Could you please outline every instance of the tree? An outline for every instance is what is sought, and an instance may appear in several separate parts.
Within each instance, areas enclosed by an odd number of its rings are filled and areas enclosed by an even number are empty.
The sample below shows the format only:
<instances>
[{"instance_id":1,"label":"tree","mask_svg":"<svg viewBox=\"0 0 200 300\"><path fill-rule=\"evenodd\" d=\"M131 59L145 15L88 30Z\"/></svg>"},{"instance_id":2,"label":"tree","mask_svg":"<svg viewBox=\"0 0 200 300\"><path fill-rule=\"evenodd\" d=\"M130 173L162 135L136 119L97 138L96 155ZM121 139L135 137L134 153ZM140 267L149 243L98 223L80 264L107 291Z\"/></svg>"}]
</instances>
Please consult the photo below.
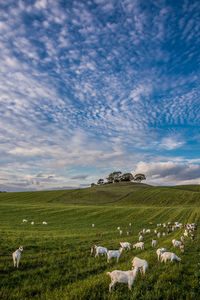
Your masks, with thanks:
<instances>
[{"instance_id":1,"label":"tree","mask_svg":"<svg viewBox=\"0 0 200 300\"><path fill-rule=\"evenodd\" d=\"M126 173L122 175L120 181L130 181L134 180L134 178L132 174L133 173Z\"/></svg>"},{"instance_id":2,"label":"tree","mask_svg":"<svg viewBox=\"0 0 200 300\"><path fill-rule=\"evenodd\" d=\"M143 174L136 174L134 177L134 181L139 182L143 181L141 180L146 180L146 176Z\"/></svg>"},{"instance_id":3,"label":"tree","mask_svg":"<svg viewBox=\"0 0 200 300\"><path fill-rule=\"evenodd\" d=\"M94 183L91 183L91 187L93 187L98 186Z\"/></svg>"},{"instance_id":4,"label":"tree","mask_svg":"<svg viewBox=\"0 0 200 300\"><path fill-rule=\"evenodd\" d=\"M116 171L111 173L110 173L107 179L108 183L115 183L120 181L121 175L122 174L121 171Z\"/></svg>"},{"instance_id":5,"label":"tree","mask_svg":"<svg viewBox=\"0 0 200 300\"><path fill-rule=\"evenodd\" d=\"M97 182L98 185L103 185L104 183L104 179L100 178Z\"/></svg>"}]
</instances>

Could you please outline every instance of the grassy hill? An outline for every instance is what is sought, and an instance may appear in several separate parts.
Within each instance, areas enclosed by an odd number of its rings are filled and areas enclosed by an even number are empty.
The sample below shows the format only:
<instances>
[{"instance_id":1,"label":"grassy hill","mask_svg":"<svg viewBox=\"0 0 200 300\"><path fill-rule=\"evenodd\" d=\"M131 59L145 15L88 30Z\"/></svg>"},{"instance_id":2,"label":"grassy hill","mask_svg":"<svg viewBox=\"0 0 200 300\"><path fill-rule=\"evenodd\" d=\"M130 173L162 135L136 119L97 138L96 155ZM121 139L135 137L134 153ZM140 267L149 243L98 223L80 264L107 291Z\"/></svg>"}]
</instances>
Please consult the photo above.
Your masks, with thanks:
<instances>
[{"instance_id":1,"label":"grassy hill","mask_svg":"<svg viewBox=\"0 0 200 300\"><path fill-rule=\"evenodd\" d=\"M196 185L165 187L157 187L139 183L118 183L114 184L99 186L90 188L52 191L29 192L13 193L0 193L0 202L5 201L8 203L27 203L35 205L39 203L57 203L83 205L116 205L120 206L127 205L132 206L136 205L161 206L167 206L190 205L196 206L200 205L200 186Z\"/></svg>"},{"instance_id":2,"label":"grassy hill","mask_svg":"<svg viewBox=\"0 0 200 300\"><path fill-rule=\"evenodd\" d=\"M24 300L38 299L43 300L55 300L59 299L68 300L125 300L155 300L172 299L176 300L189 299L193 300L200 299L199 283L200 277L199 265L200 241L200 215L198 186L170 187L153 187L145 184L129 183L121 183L92 188L57 191L11 193L0 193L0 216L1 224L0 228L1 244L0 267L0 299L5 300L9 299ZM147 260L149 265L146 275L138 274L134 283L133 290L129 291L126 285L117 285L115 291L108 293L108 287L111 279L105 273L116 269L123 270L131 270L131 262L134 256ZM133 244L138 241L138 232L144 228L150 228L152 233L144 235L145 250L135 250L132 246L130 251L124 251L121 256L118 265L114 259L108 264L105 257L97 258L90 256L90 249L93 244L104 246L110 249L118 249L121 241L127 241ZM185 252L181 253L179 248L174 249L171 242L174 238L179 240L185 229L178 229L170 234L157 239L154 230L158 223L176 222L196 222L198 226L193 243L188 237L185 242ZM156 238L157 240L157 248L164 247L181 257L182 261L164 264L157 260L156 249L151 247L151 241ZM22 244L24 248L18 271L13 268L12 253ZM118 226L122 229L123 235L119 235ZM99 231L104 233L102 237L96 236ZM164 232L165 228L157 227L159 231ZM28 220L27 224L22 222L23 218ZM42 225L42 221L46 221L49 225ZM127 236L127 231L131 231L131 235ZM31 221L36 222L31 226ZM128 223L132 223L131 228ZM90 226L94 223L95 227Z\"/></svg>"}]
</instances>

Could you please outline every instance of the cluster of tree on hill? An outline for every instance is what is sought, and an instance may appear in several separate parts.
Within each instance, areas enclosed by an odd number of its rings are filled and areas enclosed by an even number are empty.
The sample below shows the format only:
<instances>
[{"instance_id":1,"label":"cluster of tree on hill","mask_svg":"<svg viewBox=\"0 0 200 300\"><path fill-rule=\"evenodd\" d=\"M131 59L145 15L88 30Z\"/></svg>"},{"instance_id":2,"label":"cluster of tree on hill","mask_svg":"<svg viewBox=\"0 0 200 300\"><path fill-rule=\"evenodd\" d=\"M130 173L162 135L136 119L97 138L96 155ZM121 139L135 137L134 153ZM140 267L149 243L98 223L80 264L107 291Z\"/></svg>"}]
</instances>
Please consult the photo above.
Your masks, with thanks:
<instances>
[{"instance_id":1,"label":"cluster of tree on hill","mask_svg":"<svg viewBox=\"0 0 200 300\"><path fill-rule=\"evenodd\" d=\"M106 181L103 179L102 178L98 179L97 184L93 183L92 182L91 187L98 185L109 184L113 183L126 182L130 182L132 181L139 182L139 184L142 180L146 180L146 176L143 174L137 174L133 175L132 173L124 173L123 175L121 171L116 171L111 173L110 173L106 179L108 181Z\"/></svg>"}]
</instances>

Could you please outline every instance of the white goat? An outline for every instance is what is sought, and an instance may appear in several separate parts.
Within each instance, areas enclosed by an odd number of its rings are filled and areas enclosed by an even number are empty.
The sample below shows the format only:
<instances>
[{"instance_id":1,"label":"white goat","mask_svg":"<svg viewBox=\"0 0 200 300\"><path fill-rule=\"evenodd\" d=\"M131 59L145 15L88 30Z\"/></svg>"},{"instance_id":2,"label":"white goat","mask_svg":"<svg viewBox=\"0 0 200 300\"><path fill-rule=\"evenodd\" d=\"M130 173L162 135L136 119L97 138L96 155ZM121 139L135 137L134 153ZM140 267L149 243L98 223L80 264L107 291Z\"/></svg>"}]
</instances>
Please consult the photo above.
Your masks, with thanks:
<instances>
[{"instance_id":1,"label":"white goat","mask_svg":"<svg viewBox=\"0 0 200 300\"><path fill-rule=\"evenodd\" d=\"M150 233L151 231L152 230L148 229L147 228L146 233Z\"/></svg>"},{"instance_id":2,"label":"white goat","mask_svg":"<svg viewBox=\"0 0 200 300\"><path fill-rule=\"evenodd\" d=\"M15 252L14 251L12 255L13 259L14 267L18 267L17 268L19 267L19 263L22 251L23 251L23 246L20 246L19 249L18 248Z\"/></svg>"},{"instance_id":3,"label":"white goat","mask_svg":"<svg viewBox=\"0 0 200 300\"><path fill-rule=\"evenodd\" d=\"M120 250L109 250L107 253L107 261L109 264L110 259L115 258L117 259L117 264L119 260L119 258L124 249L122 248L118 249Z\"/></svg>"},{"instance_id":4,"label":"white goat","mask_svg":"<svg viewBox=\"0 0 200 300\"><path fill-rule=\"evenodd\" d=\"M128 242L120 242L120 246L125 249L129 249L130 251L131 247L130 249L131 244Z\"/></svg>"},{"instance_id":5,"label":"white goat","mask_svg":"<svg viewBox=\"0 0 200 300\"><path fill-rule=\"evenodd\" d=\"M148 264L146 260L138 258L139 257L134 257L134 259L132 261L132 268L140 269L140 272L144 274L145 274L146 270L147 270Z\"/></svg>"},{"instance_id":6,"label":"white goat","mask_svg":"<svg viewBox=\"0 0 200 300\"><path fill-rule=\"evenodd\" d=\"M32 220L31 225L34 225L34 222Z\"/></svg>"},{"instance_id":7,"label":"white goat","mask_svg":"<svg viewBox=\"0 0 200 300\"><path fill-rule=\"evenodd\" d=\"M120 230L120 227L117 227L117 230Z\"/></svg>"},{"instance_id":8,"label":"white goat","mask_svg":"<svg viewBox=\"0 0 200 300\"><path fill-rule=\"evenodd\" d=\"M119 270L115 270L111 272L110 272L105 273L110 276L111 280L111 283L109 285L109 292L111 292L112 287L114 290L116 283L128 283L128 287L130 291L131 289L138 271L138 270L136 267L134 270L124 271Z\"/></svg>"},{"instance_id":9,"label":"white goat","mask_svg":"<svg viewBox=\"0 0 200 300\"><path fill-rule=\"evenodd\" d=\"M141 234L139 237L139 242L142 242L143 240L143 236Z\"/></svg>"},{"instance_id":10,"label":"white goat","mask_svg":"<svg viewBox=\"0 0 200 300\"><path fill-rule=\"evenodd\" d=\"M47 225L47 222L45 221L42 222L43 225Z\"/></svg>"},{"instance_id":11,"label":"white goat","mask_svg":"<svg viewBox=\"0 0 200 300\"><path fill-rule=\"evenodd\" d=\"M133 248L137 248L136 249L140 248L141 250L144 249L144 242L139 242L135 244L133 244Z\"/></svg>"},{"instance_id":12,"label":"white goat","mask_svg":"<svg viewBox=\"0 0 200 300\"><path fill-rule=\"evenodd\" d=\"M156 240L152 240L152 247L155 247L157 243L157 241Z\"/></svg>"},{"instance_id":13,"label":"white goat","mask_svg":"<svg viewBox=\"0 0 200 300\"><path fill-rule=\"evenodd\" d=\"M131 222L130 224L129 222L129 226L132 226Z\"/></svg>"},{"instance_id":14,"label":"white goat","mask_svg":"<svg viewBox=\"0 0 200 300\"><path fill-rule=\"evenodd\" d=\"M180 262L181 260L181 258L180 258L173 253L171 252L164 252L161 256L161 262L163 262L164 260L165 264L167 260L171 260L172 261L176 260Z\"/></svg>"},{"instance_id":15,"label":"white goat","mask_svg":"<svg viewBox=\"0 0 200 300\"><path fill-rule=\"evenodd\" d=\"M165 251L166 253L166 248L159 248L159 250L158 248L156 252L158 259L159 260L161 256Z\"/></svg>"},{"instance_id":16,"label":"white goat","mask_svg":"<svg viewBox=\"0 0 200 300\"><path fill-rule=\"evenodd\" d=\"M95 226L95 224L92 224L93 229Z\"/></svg>"},{"instance_id":17,"label":"white goat","mask_svg":"<svg viewBox=\"0 0 200 300\"><path fill-rule=\"evenodd\" d=\"M108 251L107 248L100 246L98 246L94 245L93 247L92 245L91 252L91 256L94 252L95 253L95 257L99 257L100 254L105 255L106 255Z\"/></svg>"},{"instance_id":18,"label":"white goat","mask_svg":"<svg viewBox=\"0 0 200 300\"><path fill-rule=\"evenodd\" d=\"M23 218L23 223L25 223L29 221L25 219L24 220Z\"/></svg>"}]
</instances>

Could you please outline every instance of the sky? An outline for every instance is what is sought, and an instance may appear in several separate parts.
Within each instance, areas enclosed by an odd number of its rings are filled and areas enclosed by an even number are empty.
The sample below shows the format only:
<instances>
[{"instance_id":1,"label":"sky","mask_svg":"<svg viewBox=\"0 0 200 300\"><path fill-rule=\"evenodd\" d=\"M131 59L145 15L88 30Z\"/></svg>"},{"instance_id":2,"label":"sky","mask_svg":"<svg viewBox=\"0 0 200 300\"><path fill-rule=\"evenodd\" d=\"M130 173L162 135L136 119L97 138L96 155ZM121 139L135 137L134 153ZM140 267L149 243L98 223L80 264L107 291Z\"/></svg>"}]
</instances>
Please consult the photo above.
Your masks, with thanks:
<instances>
[{"instance_id":1,"label":"sky","mask_svg":"<svg viewBox=\"0 0 200 300\"><path fill-rule=\"evenodd\" d=\"M40 190L85 187L114 171L144 173L147 178L146 183L157 185L200 184L200 2L193 0L175 1L161 0L9 0L0 0L0 190L13 191Z\"/></svg>"}]
</instances>

